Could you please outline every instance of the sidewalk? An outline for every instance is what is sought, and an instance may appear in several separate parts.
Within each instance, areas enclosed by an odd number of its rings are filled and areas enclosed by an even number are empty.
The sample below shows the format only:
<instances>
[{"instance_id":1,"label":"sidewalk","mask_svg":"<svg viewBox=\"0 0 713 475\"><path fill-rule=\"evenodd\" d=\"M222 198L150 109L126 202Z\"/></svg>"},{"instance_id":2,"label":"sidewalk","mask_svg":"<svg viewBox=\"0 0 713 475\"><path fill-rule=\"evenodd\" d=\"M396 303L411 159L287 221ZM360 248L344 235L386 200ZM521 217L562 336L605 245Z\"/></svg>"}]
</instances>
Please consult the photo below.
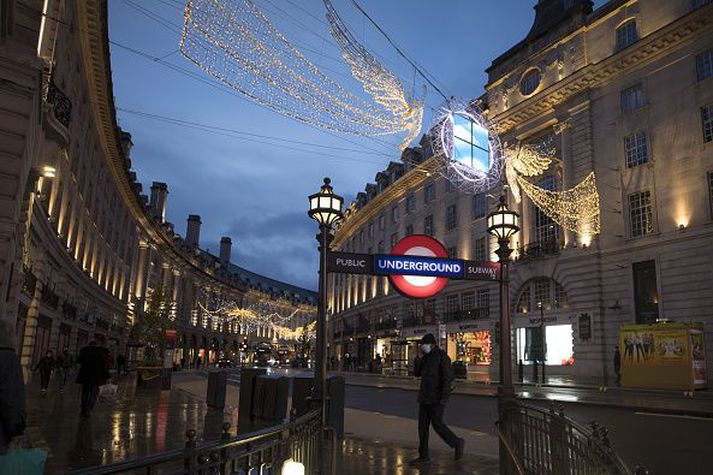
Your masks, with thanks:
<instances>
[{"instance_id":1,"label":"sidewalk","mask_svg":"<svg viewBox=\"0 0 713 475\"><path fill-rule=\"evenodd\" d=\"M701 390L694 392L692 397L684 395L683 391L637 389L631 388L586 386L569 384L551 384L539 386L525 382L515 384L516 394L523 399L551 401L652 410L666 413L696 415L704 417L713 417L713 390ZM416 378L405 376L386 376L367 373L340 373L346 378L346 385L417 391L419 383ZM495 397L497 389L497 385L468 380L456 379L454 394L487 397ZM559 377L549 380L554 383L561 382Z\"/></svg>"},{"instance_id":2,"label":"sidewalk","mask_svg":"<svg viewBox=\"0 0 713 475\"><path fill-rule=\"evenodd\" d=\"M70 383L64 394L59 394L53 382L47 394L41 395L36 384L27 388L28 425L25 436L31 446L43 448L48 451L45 474L63 473L72 469L91 467L144 456L154 453L184 447L186 429L196 429L199 440L219 439L222 422L231 422L231 433L235 433L238 417L238 388L228 384L225 411L217 411L207 408L205 402L207 379L201 375L175 372L172 391L136 389L131 376L120 379L117 400L110 402L100 400L90 418L83 418L79 416L80 387ZM417 422L412 419L347 408L345 412L345 439L338 452L339 474L493 474L497 473L497 441L494 436L454 426L454 431L466 440L466 453L462 461L453 462L453 453L434 433L431 444L433 464L421 469L410 468L406 462L417 455Z\"/></svg>"}]
</instances>

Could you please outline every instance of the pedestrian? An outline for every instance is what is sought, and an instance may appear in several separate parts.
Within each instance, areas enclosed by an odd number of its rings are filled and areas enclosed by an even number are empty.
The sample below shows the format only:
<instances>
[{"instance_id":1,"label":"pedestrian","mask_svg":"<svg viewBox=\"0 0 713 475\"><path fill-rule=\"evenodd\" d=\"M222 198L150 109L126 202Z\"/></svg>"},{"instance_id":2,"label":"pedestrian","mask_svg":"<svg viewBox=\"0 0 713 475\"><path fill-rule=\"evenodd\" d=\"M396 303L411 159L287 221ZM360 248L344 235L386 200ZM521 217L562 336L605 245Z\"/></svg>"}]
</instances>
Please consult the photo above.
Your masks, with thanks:
<instances>
[{"instance_id":1,"label":"pedestrian","mask_svg":"<svg viewBox=\"0 0 713 475\"><path fill-rule=\"evenodd\" d=\"M621 377L621 354L618 346L616 347L615 348L614 359L613 364L614 362L614 369L616 376L616 385L618 386L620 385Z\"/></svg>"},{"instance_id":2,"label":"pedestrian","mask_svg":"<svg viewBox=\"0 0 713 475\"><path fill-rule=\"evenodd\" d=\"M25 402L25 388L19 359L15 349L14 328L7 320L0 317L0 456L7 454L10 443L13 438L24 433L26 421Z\"/></svg>"},{"instance_id":3,"label":"pedestrian","mask_svg":"<svg viewBox=\"0 0 713 475\"><path fill-rule=\"evenodd\" d=\"M46 393L48 388L51 376L55 368L56 364L53 354L52 350L47 350L45 354L38 362L33 369L33 372L39 370L40 375L41 379L41 393Z\"/></svg>"},{"instance_id":4,"label":"pedestrian","mask_svg":"<svg viewBox=\"0 0 713 475\"><path fill-rule=\"evenodd\" d=\"M59 385L59 389L60 393L64 393L64 387L66 384L69 374L71 370L74 365L74 358L69 352L68 348L64 348L61 354L58 356L56 365L58 372Z\"/></svg>"},{"instance_id":5,"label":"pedestrian","mask_svg":"<svg viewBox=\"0 0 713 475\"><path fill-rule=\"evenodd\" d=\"M88 417L93 409L97 398L100 386L106 383L108 376L108 369L106 365L108 360L108 350L97 345L96 341L91 341L88 346L81 349L77 361L80 367L76 382L82 385L81 410L82 416Z\"/></svg>"},{"instance_id":6,"label":"pedestrian","mask_svg":"<svg viewBox=\"0 0 713 475\"><path fill-rule=\"evenodd\" d=\"M121 352L117 357L117 372L120 374L126 374L126 358Z\"/></svg>"},{"instance_id":7,"label":"pedestrian","mask_svg":"<svg viewBox=\"0 0 713 475\"><path fill-rule=\"evenodd\" d=\"M414 375L421 378L418 395L419 411L418 427L419 437L419 457L411 462L411 465L430 464L429 448L428 446L430 425L435 431L449 446L455 450L455 459L460 460L463 454L464 446L464 440L456 436L443 422L443 413L451 392L453 377L451 361L447 354L438 347L434 335L429 333L423 336L420 343L421 356L417 356L414 362Z\"/></svg>"}]
</instances>

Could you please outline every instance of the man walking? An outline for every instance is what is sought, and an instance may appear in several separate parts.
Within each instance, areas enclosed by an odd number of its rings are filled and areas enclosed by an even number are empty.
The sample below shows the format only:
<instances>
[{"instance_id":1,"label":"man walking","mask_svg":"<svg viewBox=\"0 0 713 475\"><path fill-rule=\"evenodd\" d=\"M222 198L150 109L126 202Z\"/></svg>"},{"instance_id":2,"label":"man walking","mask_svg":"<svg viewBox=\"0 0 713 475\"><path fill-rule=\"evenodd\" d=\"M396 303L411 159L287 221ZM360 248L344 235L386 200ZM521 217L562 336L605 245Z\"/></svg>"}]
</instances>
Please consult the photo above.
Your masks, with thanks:
<instances>
[{"instance_id":1,"label":"man walking","mask_svg":"<svg viewBox=\"0 0 713 475\"><path fill-rule=\"evenodd\" d=\"M60 393L64 393L64 387L66 384L69 374L71 370L74 365L74 358L69 352L68 348L64 348L62 354L58 356L57 363L58 374L59 382L59 389Z\"/></svg>"},{"instance_id":2,"label":"man walking","mask_svg":"<svg viewBox=\"0 0 713 475\"><path fill-rule=\"evenodd\" d=\"M453 378L452 368L450 359L445 352L438 348L434 335L429 333L423 336L420 349L422 354L415 359L414 366L414 375L421 378L418 396L419 408L419 457L411 462L412 465L426 464L430 462L428 443L430 425L436 432L450 447L455 449L455 459L460 460L463 454L464 446L464 440L456 436L444 423L442 419L446 403L450 395Z\"/></svg>"},{"instance_id":3,"label":"man walking","mask_svg":"<svg viewBox=\"0 0 713 475\"><path fill-rule=\"evenodd\" d=\"M76 382L82 385L81 410L82 417L88 417L93 409L99 392L99 386L105 384L108 378L108 372L107 363L109 353L107 349L99 346L95 341L91 341L88 346L81 349L77 361L80 367Z\"/></svg>"}]
</instances>

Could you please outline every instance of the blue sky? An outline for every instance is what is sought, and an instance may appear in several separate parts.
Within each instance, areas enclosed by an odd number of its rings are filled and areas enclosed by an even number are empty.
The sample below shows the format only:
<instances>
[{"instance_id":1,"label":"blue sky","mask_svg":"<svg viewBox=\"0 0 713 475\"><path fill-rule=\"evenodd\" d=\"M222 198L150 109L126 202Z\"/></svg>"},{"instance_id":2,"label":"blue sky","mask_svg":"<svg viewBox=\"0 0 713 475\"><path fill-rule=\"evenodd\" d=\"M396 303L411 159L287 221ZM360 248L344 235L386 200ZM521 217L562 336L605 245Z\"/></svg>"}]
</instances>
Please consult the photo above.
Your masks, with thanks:
<instances>
[{"instance_id":1,"label":"blue sky","mask_svg":"<svg viewBox=\"0 0 713 475\"><path fill-rule=\"evenodd\" d=\"M113 44L111 49L115 99L121 127L133 135L132 161L147 194L152 181L164 181L169 187L167 217L184 236L187 214L202 215L201 246L217 254L220 237L227 234L233 241L233 262L256 272L309 288L316 288L316 224L307 217L307 195L317 191L324 176L330 176L336 192L351 200L390 160L397 160L400 137L392 136L375 139L325 132L286 118L231 93L222 87L211 87L209 77L180 56L178 48L183 21L182 0L111 0L109 14L110 40L197 73L205 80L199 81ZM448 95L470 98L481 95L487 78L484 71L492 59L522 39L532 25L534 0L359 0L360 4L414 60L438 80L437 85ZM254 0L279 29L328 75L358 93L358 84L351 78L325 25L322 0ZM423 80L414 76L413 70L347 0L332 0L356 37L385 58L386 63L410 89L412 85L420 93ZM151 119L126 111L136 111L240 131L321 145L280 144L260 138L248 141L233 134L216 134ZM443 98L428 86L426 98L427 107L436 108ZM428 108L424 125L431 121Z\"/></svg>"}]
</instances>

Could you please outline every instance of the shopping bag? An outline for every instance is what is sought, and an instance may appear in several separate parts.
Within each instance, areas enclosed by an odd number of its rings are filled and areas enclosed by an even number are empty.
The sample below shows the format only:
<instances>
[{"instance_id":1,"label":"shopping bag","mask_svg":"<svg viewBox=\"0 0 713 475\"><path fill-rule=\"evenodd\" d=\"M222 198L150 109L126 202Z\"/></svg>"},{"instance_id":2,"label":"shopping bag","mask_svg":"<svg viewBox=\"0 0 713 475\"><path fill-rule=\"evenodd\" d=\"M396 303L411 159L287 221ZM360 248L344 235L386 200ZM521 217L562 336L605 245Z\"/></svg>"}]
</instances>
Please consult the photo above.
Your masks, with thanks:
<instances>
[{"instance_id":1,"label":"shopping bag","mask_svg":"<svg viewBox=\"0 0 713 475\"><path fill-rule=\"evenodd\" d=\"M113 401L116 399L118 386L116 384L108 383L99 387L99 398L104 401Z\"/></svg>"},{"instance_id":2,"label":"shopping bag","mask_svg":"<svg viewBox=\"0 0 713 475\"><path fill-rule=\"evenodd\" d=\"M5 475L42 475L44 472L44 467L47 456L47 452L40 449L12 449L5 455L0 455L0 474Z\"/></svg>"}]
</instances>

